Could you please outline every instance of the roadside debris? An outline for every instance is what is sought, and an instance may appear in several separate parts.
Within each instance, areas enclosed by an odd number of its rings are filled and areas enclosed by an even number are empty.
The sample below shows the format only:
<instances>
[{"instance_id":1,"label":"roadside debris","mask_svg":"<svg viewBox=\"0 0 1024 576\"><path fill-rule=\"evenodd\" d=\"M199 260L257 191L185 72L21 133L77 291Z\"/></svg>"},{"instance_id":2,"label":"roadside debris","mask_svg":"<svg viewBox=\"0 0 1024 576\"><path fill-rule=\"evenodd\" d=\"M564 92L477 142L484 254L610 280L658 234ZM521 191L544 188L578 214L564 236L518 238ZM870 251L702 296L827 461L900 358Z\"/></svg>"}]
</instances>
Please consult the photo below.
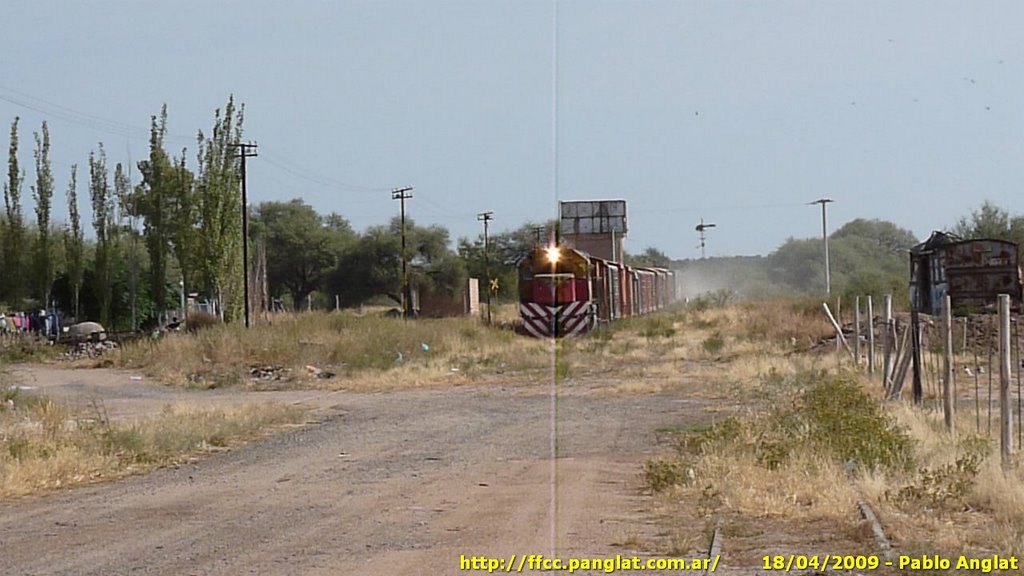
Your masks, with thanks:
<instances>
[{"instance_id":1,"label":"roadside debris","mask_svg":"<svg viewBox=\"0 0 1024 576\"><path fill-rule=\"evenodd\" d=\"M311 365L306 366L307 373L319 379L330 379L335 377L335 373L325 370L316 367Z\"/></svg>"},{"instance_id":2,"label":"roadside debris","mask_svg":"<svg viewBox=\"0 0 1024 576\"><path fill-rule=\"evenodd\" d=\"M250 376L254 379L264 381L279 381L287 378L290 374L291 370L280 366L268 365L266 366L255 366L250 369Z\"/></svg>"},{"instance_id":3,"label":"roadside debris","mask_svg":"<svg viewBox=\"0 0 1024 576\"><path fill-rule=\"evenodd\" d=\"M118 343L108 340L100 342L90 342L84 341L76 343L73 347L63 354L63 358L69 360L76 360L86 358L97 358L109 351L119 348Z\"/></svg>"}]
</instances>

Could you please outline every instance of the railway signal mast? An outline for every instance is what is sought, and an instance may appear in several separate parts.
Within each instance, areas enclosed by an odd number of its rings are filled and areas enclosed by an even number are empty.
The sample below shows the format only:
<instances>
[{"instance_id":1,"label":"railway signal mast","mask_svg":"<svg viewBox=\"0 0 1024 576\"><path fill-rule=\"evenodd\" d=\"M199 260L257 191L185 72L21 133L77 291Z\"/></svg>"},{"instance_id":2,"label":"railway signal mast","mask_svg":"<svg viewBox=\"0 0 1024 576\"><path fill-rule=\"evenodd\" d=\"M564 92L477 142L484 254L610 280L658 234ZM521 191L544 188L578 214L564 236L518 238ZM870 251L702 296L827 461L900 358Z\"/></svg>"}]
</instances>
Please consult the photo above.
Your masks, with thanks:
<instances>
[{"instance_id":1,"label":"railway signal mast","mask_svg":"<svg viewBox=\"0 0 1024 576\"><path fill-rule=\"evenodd\" d=\"M700 236L700 240L701 258L705 260L705 251L706 243L705 230L716 227L715 223L704 223L704 222L702 217L700 223L694 229L699 232Z\"/></svg>"}]
</instances>

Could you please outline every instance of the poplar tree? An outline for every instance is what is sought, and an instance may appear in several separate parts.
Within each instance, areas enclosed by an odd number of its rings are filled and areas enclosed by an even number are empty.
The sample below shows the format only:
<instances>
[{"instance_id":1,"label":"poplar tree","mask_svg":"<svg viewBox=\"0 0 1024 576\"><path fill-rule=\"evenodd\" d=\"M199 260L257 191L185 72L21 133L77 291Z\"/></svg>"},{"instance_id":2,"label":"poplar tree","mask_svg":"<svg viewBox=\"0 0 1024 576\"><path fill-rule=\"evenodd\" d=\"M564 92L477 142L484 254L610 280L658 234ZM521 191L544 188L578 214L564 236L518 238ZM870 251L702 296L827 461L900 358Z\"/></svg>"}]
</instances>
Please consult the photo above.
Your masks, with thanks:
<instances>
[{"instance_id":1,"label":"poplar tree","mask_svg":"<svg viewBox=\"0 0 1024 576\"><path fill-rule=\"evenodd\" d=\"M201 131L198 136L198 172L195 195L199 213L198 274L207 293L221 299L221 307L228 319L240 316L243 305L240 184L236 146L241 141L244 105L236 110L232 95L223 111L216 110L212 134L207 138Z\"/></svg>"},{"instance_id":2,"label":"poplar tree","mask_svg":"<svg viewBox=\"0 0 1024 576\"><path fill-rule=\"evenodd\" d=\"M3 289L8 303L15 306L19 305L24 295L25 275L22 271L24 260L23 253L25 241L25 232L21 207L21 195L24 176L19 167L18 158L18 125L20 118L16 117L11 125L10 134L8 169L8 177L4 184L4 198L7 219L3 245L4 260Z\"/></svg>"},{"instance_id":3,"label":"poplar tree","mask_svg":"<svg viewBox=\"0 0 1024 576\"><path fill-rule=\"evenodd\" d=\"M159 117L151 116L151 128L149 158L138 163L142 181L136 190L138 214L145 219L143 234L150 261L150 290L158 312L166 310L167 291L166 286L167 258L169 247L169 190L172 166L163 144L167 121L167 107L164 103Z\"/></svg>"},{"instance_id":4,"label":"poplar tree","mask_svg":"<svg viewBox=\"0 0 1024 576\"><path fill-rule=\"evenodd\" d=\"M106 326L110 321L110 311L112 299L114 254L116 219L109 185L105 151L100 143L98 155L90 151L89 157L90 177L90 194L93 212L93 226L96 236L95 264L94 264L96 284L95 290L100 304L100 323Z\"/></svg>"},{"instance_id":5,"label":"poplar tree","mask_svg":"<svg viewBox=\"0 0 1024 576\"><path fill-rule=\"evenodd\" d=\"M72 288L74 300L74 312L76 320L80 320L79 299L84 273L84 235L81 226L76 187L77 183L77 164L72 164L71 169L69 186L67 192L67 197L69 212L69 225L65 232L64 240L68 266L68 276Z\"/></svg>"},{"instance_id":6,"label":"poplar tree","mask_svg":"<svg viewBox=\"0 0 1024 576\"><path fill-rule=\"evenodd\" d=\"M198 229L198 211L195 200L195 176L187 169L185 158L187 151L183 148L181 157L175 160L173 174L169 182L169 205L171 210L169 230L170 241L185 285L190 291L196 282L194 266L197 255Z\"/></svg>"},{"instance_id":7,"label":"poplar tree","mask_svg":"<svg viewBox=\"0 0 1024 576\"><path fill-rule=\"evenodd\" d=\"M38 132L34 134L36 147L34 152L36 176L36 183L32 188L33 197L36 203L36 216L38 231L35 254L35 292L42 300L45 308L49 306L51 286L54 278L54 260L53 249L50 237L50 214L54 185L50 157L50 140L47 122L43 121L42 126L42 138Z\"/></svg>"}]
</instances>

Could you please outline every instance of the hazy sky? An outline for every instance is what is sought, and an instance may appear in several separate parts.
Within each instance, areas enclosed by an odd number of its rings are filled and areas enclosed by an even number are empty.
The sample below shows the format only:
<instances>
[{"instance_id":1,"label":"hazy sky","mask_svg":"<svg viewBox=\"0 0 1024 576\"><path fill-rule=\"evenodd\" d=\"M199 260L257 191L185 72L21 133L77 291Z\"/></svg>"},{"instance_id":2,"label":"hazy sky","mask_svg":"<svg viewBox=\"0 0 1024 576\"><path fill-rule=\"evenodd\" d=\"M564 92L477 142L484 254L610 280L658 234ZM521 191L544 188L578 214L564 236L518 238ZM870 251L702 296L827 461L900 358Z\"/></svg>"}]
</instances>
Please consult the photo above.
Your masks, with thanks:
<instances>
[{"instance_id":1,"label":"hazy sky","mask_svg":"<svg viewBox=\"0 0 1024 576\"><path fill-rule=\"evenodd\" d=\"M26 213L32 210L32 133L49 120L59 200L63 199L70 164L79 163L82 210L89 213L83 175L89 151L102 141L113 163L137 161L147 154L149 116L169 105L169 151L187 147L190 167L195 168L195 131L211 127L214 112L232 92L246 107L245 135L259 144L259 157L250 161L250 201L303 199L322 212L341 212L359 231L398 214L391 188L415 186L407 211L418 222L444 224L455 238L480 234L476 213L491 209L496 231L555 216L557 200L623 198L629 203L628 251L656 246L675 258L700 256L695 226L701 217L717 225L708 239L708 255L765 254L788 238L820 236L820 208L805 203L828 195L830 230L856 217L889 219L923 237L989 200L1016 214L1024 212L1018 184L1024 180L1024 2L861 1L739 2L557 0L492 0L350 1L184 0L178 2L7 0L0 3L0 144L12 119L20 115ZM56 217L65 218L65 202L57 201Z\"/></svg>"}]
</instances>

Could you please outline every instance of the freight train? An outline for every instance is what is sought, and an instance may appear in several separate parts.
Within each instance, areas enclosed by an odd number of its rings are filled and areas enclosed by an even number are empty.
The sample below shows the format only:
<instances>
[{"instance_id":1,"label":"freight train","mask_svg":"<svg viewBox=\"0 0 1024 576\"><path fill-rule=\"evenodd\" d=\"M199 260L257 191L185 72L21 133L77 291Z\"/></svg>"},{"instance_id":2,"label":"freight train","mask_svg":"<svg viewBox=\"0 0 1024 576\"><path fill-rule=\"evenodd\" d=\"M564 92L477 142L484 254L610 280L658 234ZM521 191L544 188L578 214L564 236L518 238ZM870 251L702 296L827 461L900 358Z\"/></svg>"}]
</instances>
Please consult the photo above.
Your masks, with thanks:
<instances>
[{"instance_id":1,"label":"freight train","mask_svg":"<svg viewBox=\"0 0 1024 576\"><path fill-rule=\"evenodd\" d=\"M521 259L518 266L519 307L523 330L534 337L575 336L592 330L601 324L622 318L648 314L664 308L674 300L676 294L675 277L673 271L662 268L637 267L588 255L584 252L562 245L553 245L545 247L538 247Z\"/></svg>"}]
</instances>

